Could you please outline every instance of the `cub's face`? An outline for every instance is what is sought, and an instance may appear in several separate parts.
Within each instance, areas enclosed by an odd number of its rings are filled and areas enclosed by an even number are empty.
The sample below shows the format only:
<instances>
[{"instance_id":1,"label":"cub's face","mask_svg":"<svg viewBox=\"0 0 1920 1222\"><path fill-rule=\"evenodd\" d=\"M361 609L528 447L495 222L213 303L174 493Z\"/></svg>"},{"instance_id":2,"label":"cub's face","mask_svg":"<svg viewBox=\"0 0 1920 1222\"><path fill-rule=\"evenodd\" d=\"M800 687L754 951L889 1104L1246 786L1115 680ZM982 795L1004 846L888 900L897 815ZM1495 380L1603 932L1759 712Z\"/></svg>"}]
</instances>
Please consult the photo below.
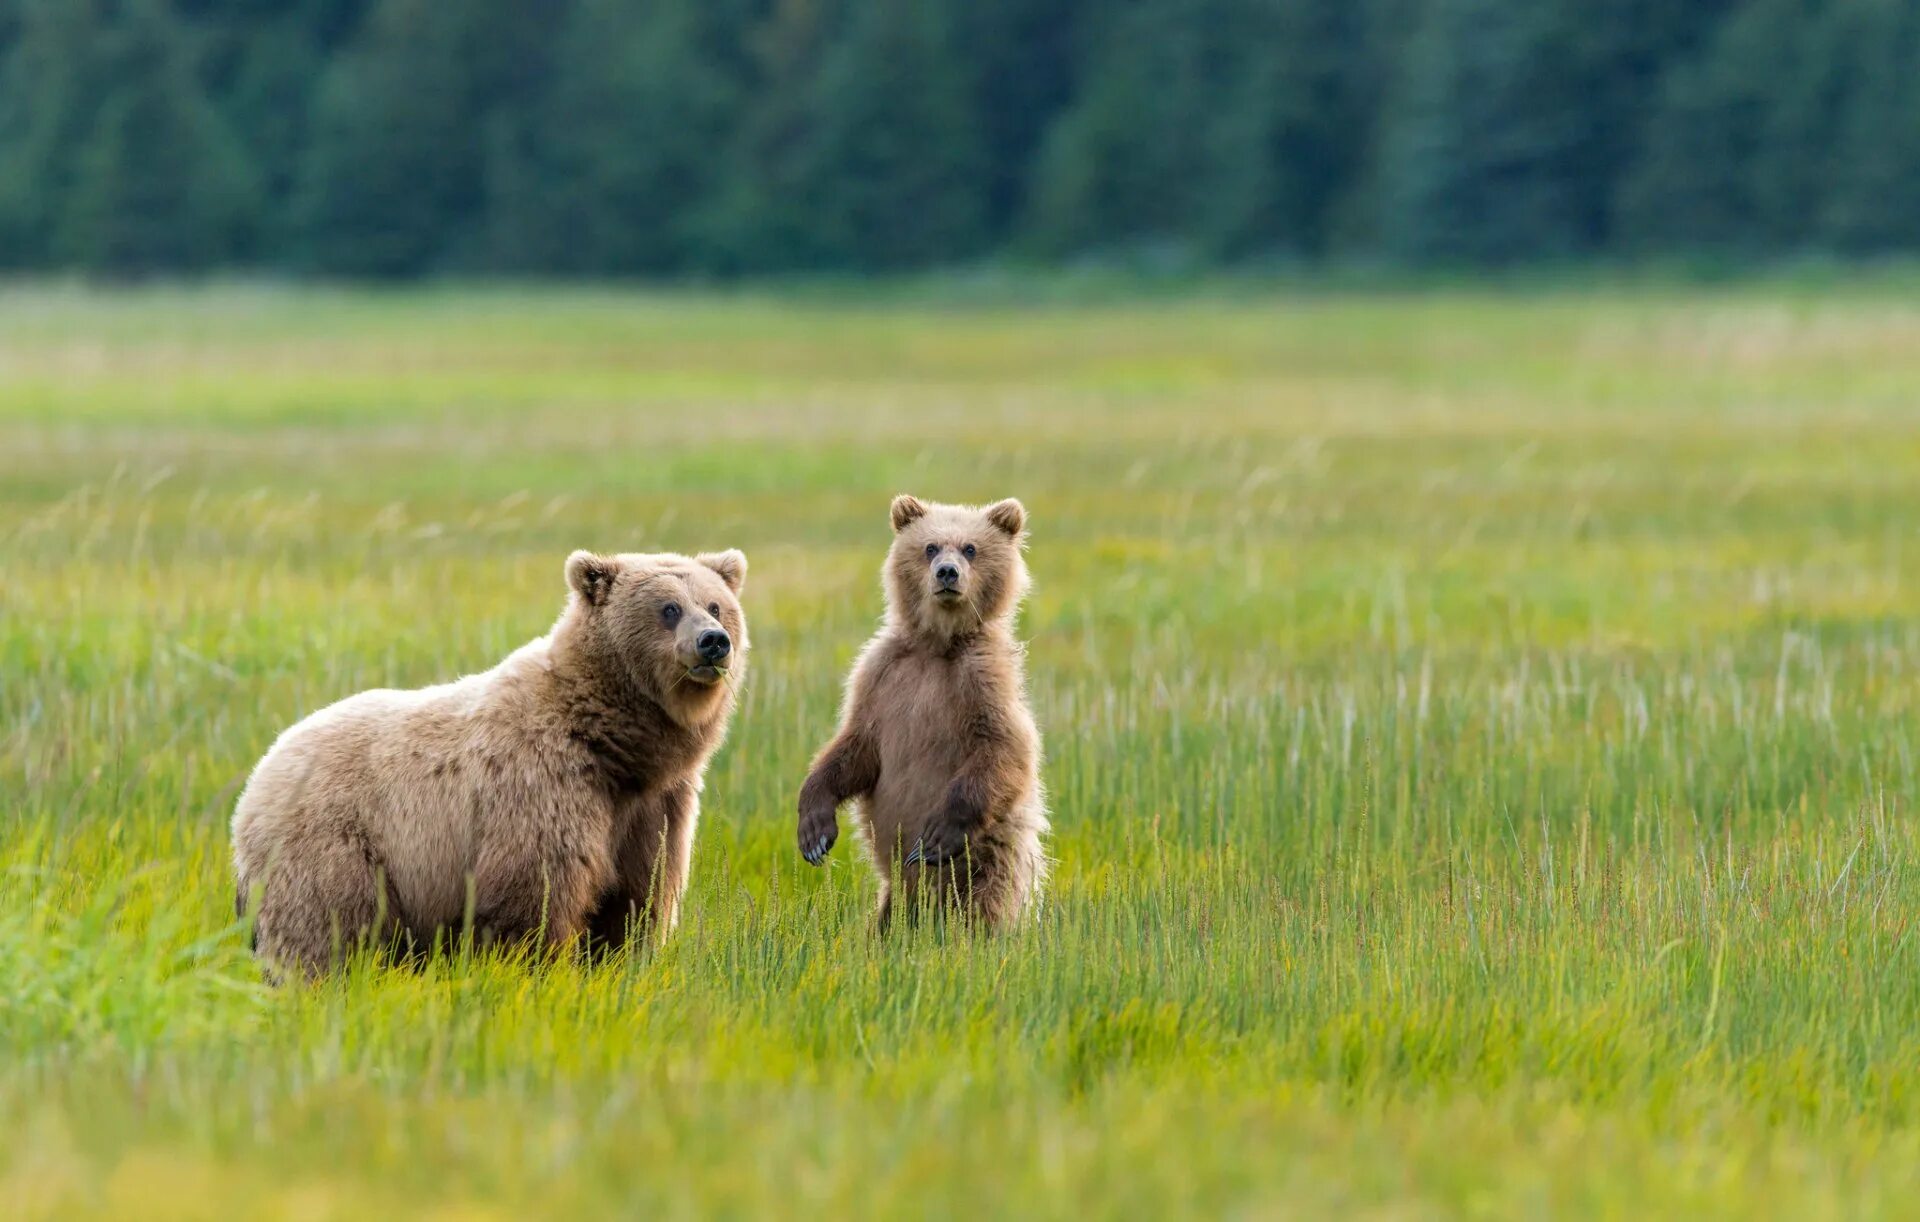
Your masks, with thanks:
<instances>
[{"instance_id":1,"label":"cub's face","mask_svg":"<svg viewBox=\"0 0 1920 1222\"><path fill-rule=\"evenodd\" d=\"M743 674L749 644L745 619L738 600L748 566L743 552L731 550L690 557L669 553L600 555L576 551L568 560L566 577L604 657L622 667L635 684L683 719L698 719L724 705L729 687Z\"/></svg>"},{"instance_id":2,"label":"cub's face","mask_svg":"<svg viewBox=\"0 0 1920 1222\"><path fill-rule=\"evenodd\" d=\"M1025 511L1019 500L1007 499L984 508L926 503L905 495L895 498L890 514L896 535L887 563L887 581L892 609L903 622L919 630L947 637L1011 613L1024 595L1028 579L1023 557Z\"/></svg>"}]
</instances>

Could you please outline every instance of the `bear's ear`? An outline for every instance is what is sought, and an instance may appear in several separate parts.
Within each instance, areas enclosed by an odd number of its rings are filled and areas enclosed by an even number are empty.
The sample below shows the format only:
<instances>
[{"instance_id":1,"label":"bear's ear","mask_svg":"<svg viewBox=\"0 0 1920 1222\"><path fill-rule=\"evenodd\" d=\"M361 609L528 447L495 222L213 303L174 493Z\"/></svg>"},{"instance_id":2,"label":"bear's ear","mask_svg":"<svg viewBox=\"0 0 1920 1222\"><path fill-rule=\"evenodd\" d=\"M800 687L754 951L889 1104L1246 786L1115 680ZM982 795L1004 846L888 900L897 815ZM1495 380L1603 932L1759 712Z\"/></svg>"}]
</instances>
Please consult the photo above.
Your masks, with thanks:
<instances>
[{"instance_id":1,"label":"bear's ear","mask_svg":"<svg viewBox=\"0 0 1920 1222\"><path fill-rule=\"evenodd\" d=\"M740 549L729 549L724 552L699 554L696 558L697 562L718 574L729 588L737 594L743 586L748 566L747 558Z\"/></svg>"},{"instance_id":2,"label":"bear's ear","mask_svg":"<svg viewBox=\"0 0 1920 1222\"><path fill-rule=\"evenodd\" d=\"M604 601L610 589L618 566L614 559L583 550L577 550L568 557L565 569L567 583L588 605L598 605Z\"/></svg>"},{"instance_id":3,"label":"bear's ear","mask_svg":"<svg viewBox=\"0 0 1920 1222\"><path fill-rule=\"evenodd\" d=\"M984 512L989 522L1009 536L1018 537L1024 529L1027 511L1018 499L1008 498L988 507Z\"/></svg>"},{"instance_id":4,"label":"bear's ear","mask_svg":"<svg viewBox=\"0 0 1920 1222\"><path fill-rule=\"evenodd\" d=\"M902 494L895 497L891 504L890 516L893 529L898 533L927 513L927 506L911 494Z\"/></svg>"}]
</instances>

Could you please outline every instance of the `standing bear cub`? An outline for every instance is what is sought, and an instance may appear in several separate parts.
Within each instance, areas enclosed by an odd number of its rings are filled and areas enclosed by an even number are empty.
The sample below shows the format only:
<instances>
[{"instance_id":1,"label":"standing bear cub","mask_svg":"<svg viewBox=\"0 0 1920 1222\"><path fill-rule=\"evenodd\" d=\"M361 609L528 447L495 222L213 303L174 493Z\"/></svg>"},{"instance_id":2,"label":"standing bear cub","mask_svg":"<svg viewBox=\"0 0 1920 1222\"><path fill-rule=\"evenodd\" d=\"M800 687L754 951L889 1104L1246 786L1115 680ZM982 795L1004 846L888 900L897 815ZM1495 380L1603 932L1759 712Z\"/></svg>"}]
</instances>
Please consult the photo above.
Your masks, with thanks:
<instances>
[{"instance_id":1,"label":"standing bear cub","mask_svg":"<svg viewBox=\"0 0 1920 1222\"><path fill-rule=\"evenodd\" d=\"M495 668L448 684L409 691L369 690L324 708L284 732L253 771L233 819L234 858L242 910L258 890L255 949L274 974L319 974L362 940L421 948L469 923L481 941L567 946L584 934L605 946L672 927L686 882L705 765L724 737L749 643L738 598L748 566L744 554L731 550L704 555L573 553L565 564L568 604L550 633L516 650Z\"/></svg>"},{"instance_id":2,"label":"standing bear cub","mask_svg":"<svg viewBox=\"0 0 1920 1222\"><path fill-rule=\"evenodd\" d=\"M1039 776L1040 738L1024 696L1023 647L1014 637L1014 619L1029 582L1023 558L1025 510L1012 498L981 509L926 503L902 494L890 507L895 536L883 573L889 603L884 626L862 651L849 679L839 732L820 753L799 795L798 848L807 861L818 866L837 839L837 807L853 798L872 862L883 879L878 921L884 929L898 900L911 914L923 906L954 907L989 928L1007 927L1026 910L1046 871L1042 837L1048 829Z\"/></svg>"}]
</instances>

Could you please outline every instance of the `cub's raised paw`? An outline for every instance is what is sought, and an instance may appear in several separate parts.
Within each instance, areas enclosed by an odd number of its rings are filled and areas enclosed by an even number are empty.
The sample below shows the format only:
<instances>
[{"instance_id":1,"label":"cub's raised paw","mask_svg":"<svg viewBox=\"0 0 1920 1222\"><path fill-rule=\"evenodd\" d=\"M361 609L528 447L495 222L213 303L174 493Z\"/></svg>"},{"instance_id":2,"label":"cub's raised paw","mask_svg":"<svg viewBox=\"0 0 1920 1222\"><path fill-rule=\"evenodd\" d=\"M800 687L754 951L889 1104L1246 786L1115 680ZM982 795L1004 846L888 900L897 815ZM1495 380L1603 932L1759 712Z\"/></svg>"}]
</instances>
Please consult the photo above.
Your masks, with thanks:
<instances>
[{"instance_id":1,"label":"cub's raised paw","mask_svg":"<svg viewBox=\"0 0 1920 1222\"><path fill-rule=\"evenodd\" d=\"M837 820L830 816L824 819L802 817L798 831L798 848L804 859L811 865L821 865L837 840Z\"/></svg>"}]
</instances>

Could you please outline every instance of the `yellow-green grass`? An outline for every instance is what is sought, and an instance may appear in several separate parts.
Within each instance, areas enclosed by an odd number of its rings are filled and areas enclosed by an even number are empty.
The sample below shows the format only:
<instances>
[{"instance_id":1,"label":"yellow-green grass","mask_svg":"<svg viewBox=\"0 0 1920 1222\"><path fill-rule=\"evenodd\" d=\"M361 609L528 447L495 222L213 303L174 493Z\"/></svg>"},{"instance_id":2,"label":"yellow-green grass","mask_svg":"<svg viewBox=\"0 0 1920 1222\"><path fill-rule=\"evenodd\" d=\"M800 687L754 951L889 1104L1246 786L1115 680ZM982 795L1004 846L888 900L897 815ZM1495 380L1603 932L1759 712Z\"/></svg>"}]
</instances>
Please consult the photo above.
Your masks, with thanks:
<instances>
[{"instance_id":1,"label":"yellow-green grass","mask_svg":"<svg viewBox=\"0 0 1920 1222\"><path fill-rule=\"evenodd\" d=\"M894 1216L1716 1212L1851 1216L1908 1211L1920 1186L1920 844L1920 309L1891 288L1256 294L1062 305L963 304L923 292L844 297L488 289L369 293L238 286L101 293L36 285L0 291L0 1202L6 1215L365 1216L370 1213ZM751 554L752 673L730 741L711 771L685 923L664 951L594 968L453 957L414 971L366 963L314 988L263 987L233 916L224 831L235 788L281 726L358 688L426 683L486 665L551 622L567 550L733 547ZM1055 823L1056 881L1031 928L996 940L950 930L871 938L872 883L844 845L821 872L793 852L792 795L833 718L842 673L875 621L888 496L1026 500L1036 588L1024 619Z\"/></svg>"}]
</instances>

